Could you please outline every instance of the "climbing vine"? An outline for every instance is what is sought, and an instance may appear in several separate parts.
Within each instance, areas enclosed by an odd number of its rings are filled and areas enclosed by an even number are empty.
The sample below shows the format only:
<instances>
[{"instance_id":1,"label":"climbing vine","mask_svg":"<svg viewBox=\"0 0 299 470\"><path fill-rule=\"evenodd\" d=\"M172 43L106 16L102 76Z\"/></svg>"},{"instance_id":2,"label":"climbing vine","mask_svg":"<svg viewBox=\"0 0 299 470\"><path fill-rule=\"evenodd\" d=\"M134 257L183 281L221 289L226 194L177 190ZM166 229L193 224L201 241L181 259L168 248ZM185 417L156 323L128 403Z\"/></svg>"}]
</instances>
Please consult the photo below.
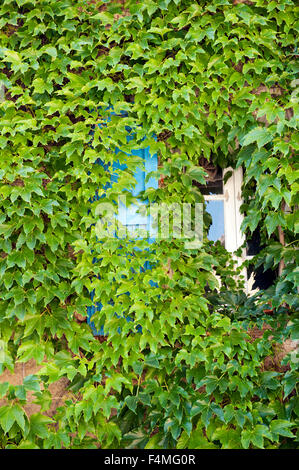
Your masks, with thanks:
<instances>
[{"instance_id":1,"label":"climbing vine","mask_svg":"<svg viewBox=\"0 0 299 470\"><path fill-rule=\"evenodd\" d=\"M58 0L1 0L0 5L1 55L0 78L4 92L0 108L1 117L0 306L0 373L15 371L18 364L34 360L38 368L18 385L0 380L0 442L2 448L139 448L256 448L295 447L298 412L296 353L276 362L275 352L298 337L297 298L298 165L295 156L298 149L297 119L298 107L298 66L297 62L298 8L293 0L209 1L172 0L115 2ZM203 202L203 197L194 181L205 184L205 173L198 162L202 156L223 168L243 166L243 231L248 239L258 227L264 249L252 260L258 266L280 270L275 286L248 299L242 290L241 268L221 245L207 240L208 218L205 214L204 243L200 249L186 249L183 240L169 239L149 245L147 240L109 238L99 241L96 235L97 204L91 201L95 194L103 201L115 204L118 195L127 194L128 204L135 201L128 188L135 183L134 172L143 165L140 159L129 157L131 150L146 145L159 157L159 169L153 176L164 180L158 189L148 188L142 196L150 202ZM92 316L96 329L104 325L106 337L95 338L86 320L86 308L93 304L89 292L104 306ZM63 405L49 413L54 398L50 387L62 379L67 380L67 392ZM130 162L113 185L109 185L113 162L126 163ZM34 400L38 412L28 414L26 406ZM149 256L152 264L150 270L142 269Z\"/></svg>"}]
</instances>

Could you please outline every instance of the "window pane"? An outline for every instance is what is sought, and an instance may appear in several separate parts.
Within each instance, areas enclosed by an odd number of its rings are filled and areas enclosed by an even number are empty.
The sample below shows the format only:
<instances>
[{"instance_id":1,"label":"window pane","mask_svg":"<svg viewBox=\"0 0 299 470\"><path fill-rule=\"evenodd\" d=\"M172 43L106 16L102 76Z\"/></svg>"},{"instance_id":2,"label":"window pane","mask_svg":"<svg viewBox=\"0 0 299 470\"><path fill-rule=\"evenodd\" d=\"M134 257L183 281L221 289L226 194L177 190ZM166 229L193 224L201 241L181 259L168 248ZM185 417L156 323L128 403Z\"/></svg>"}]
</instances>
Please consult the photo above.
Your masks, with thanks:
<instances>
[{"instance_id":1,"label":"window pane","mask_svg":"<svg viewBox=\"0 0 299 470\"><path fill-rule=\"evenodd\" d=\"M211 215L212 219L212 224L209 229L208 235L208 239L212 241L220 241L223 246L225 242L224 221L224 200L216 200L214 201L206 201L206 206L207 212Z\"/></svg>"}]
</instances>

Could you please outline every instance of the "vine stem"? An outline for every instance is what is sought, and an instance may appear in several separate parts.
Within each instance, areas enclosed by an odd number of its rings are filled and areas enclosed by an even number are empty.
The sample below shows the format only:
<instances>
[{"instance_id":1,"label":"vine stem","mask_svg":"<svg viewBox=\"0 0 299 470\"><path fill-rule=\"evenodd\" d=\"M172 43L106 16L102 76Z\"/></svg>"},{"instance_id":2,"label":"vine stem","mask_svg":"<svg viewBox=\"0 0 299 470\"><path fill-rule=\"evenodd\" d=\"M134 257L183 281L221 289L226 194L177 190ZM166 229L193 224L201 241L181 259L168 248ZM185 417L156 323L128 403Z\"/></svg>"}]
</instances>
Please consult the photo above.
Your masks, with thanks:
<instances>
[{"instance_id":1,"label":"vine stem","mask_svg":"<svg viewBox=\"0 0 299 470\"><path fill-rule=\"evenodd\" d=\"M298 243L299 241L298 239L295 240L285 245L285 247L287 247L295 243Z\"/></svg>"},{"instance_id":2,"label":"vine stem","mask_svg":"<svg viewBox=\"0 0 299 470\"><path fill-rule=\"evenodd\" d=\"M279 241L284 247L285 245L285 237L284 232L281 226L279 224L278 229ZM280 277L282 273L285 266L285 263L283 258L282 258L279 263L278 274ZM285 210L285 202L283 199L281 206L281 209L283 213Z\"/></svg>"},{"instance_id":3,"label":"vine stem","mask_svg":"<svg viewBox=\"0 0 299 470\"><path fill-rule=\"evenodd\" d=\"M141 374L138 379L138 381L136 395L137 397L139 395L139 391L141 380Z\"/></svg>"}]
</instances>

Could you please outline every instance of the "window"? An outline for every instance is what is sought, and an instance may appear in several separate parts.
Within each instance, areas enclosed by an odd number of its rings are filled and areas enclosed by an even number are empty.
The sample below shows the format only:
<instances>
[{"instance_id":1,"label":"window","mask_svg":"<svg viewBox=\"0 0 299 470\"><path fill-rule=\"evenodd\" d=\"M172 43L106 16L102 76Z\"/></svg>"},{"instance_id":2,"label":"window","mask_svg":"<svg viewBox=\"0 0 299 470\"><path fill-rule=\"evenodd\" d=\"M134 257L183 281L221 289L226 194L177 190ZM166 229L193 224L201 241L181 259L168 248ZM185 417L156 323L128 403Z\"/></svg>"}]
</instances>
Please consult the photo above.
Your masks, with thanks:
<instances>
[{"instance_id":1,"label":"window","mask_svg":"<svg viewBox=\"0 0 299 470\"><path fill-rule=\"evenodd\" d=\"M240 207L242 203L241 193L242 177L242 167L235 170L228 168L223 170L219 167L215 166L203 159L198 163L204 167L208 175L206 185L195 183L199 188L205 199L207 212L212 216L212 223L209 230L208 238L213 241L219 240L225 247L228 251L233 252L239 248L244 242L244 237L241 232L240 226L243 218L240 212Z\"/></svg>"},{"instance_id":2,"label":"window","mask_svg":"<svg viewBox=\"0 0 299 470\"><path fill-rule=\"evenodd\" d=\"M234 252L243 245L245 239L244 235L241 231L241 225L243 218L240 209L242 202L241 188L243 179L243 171L241 167L235 170L231 168L222 169L212 164L204 159L200 159L199 164L204 167L208 175L206 185L195 183L199 188L205 199L207 212L211 215L212 221L208 234L208 238L213 241L219 240L229 252ZM244 269L243 274L245 281L245 288L247 293L254 293L253 287L255 282L255 272ZM235 258L240 265L245 259L250 259L254 256L248 248L243 248L241 257Z\"/></svg>"},{"instance_id":3,"label":"window","mask_svg":"<svg viewBox=\"0 0 299 470\"><path fill-rule=\"evenodd\" d=\"M206 185L195 183L199 188L205 199L207 212L211 215L212 221L208 234L208 238L213 241L219 240L229 252L234 252L244 244L245 239L244 235L241 231L241 225L243 218L240 209L242 202L242 196L241 189L243 178L243 172L242 168L235 169L227 168L223 170L219 167L214 165L203 158L198 162L205 169L208 174ZM242 273L245 279L245 289L248 294L252 294L261 289L266 289L273 284L277 274L270 270L264 272L263 267L255 269L251 265L247 270L245 267ZM242 249L242 255L236 259L239 265L244 261L252 259L261 249L258 229L247 242L247 247Z\"/></svg>"}]
</instances>

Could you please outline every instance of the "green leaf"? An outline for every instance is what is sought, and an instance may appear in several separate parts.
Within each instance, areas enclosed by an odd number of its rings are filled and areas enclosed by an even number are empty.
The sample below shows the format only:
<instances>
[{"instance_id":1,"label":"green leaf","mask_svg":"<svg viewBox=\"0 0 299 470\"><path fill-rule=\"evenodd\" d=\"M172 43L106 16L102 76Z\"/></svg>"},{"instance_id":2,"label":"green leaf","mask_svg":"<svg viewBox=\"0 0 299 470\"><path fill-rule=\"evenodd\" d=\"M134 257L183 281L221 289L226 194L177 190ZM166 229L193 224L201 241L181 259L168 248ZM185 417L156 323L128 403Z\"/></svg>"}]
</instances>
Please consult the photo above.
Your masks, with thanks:
<instances>
[{"instance_id":1,"label":"green leaf","mask_svg":"<svg viewBox=\"0 0 299 470\"><path fill-rule=\"evenodd\" d=\"M34 437L37 436L43 439L47 438L49 433L48 424L50 424L54 422L52 419L44 415L38 413L30 416L30 436Z\"/></svg>"},{"instance_id":2,"label":"green leaf","mask_svg":"<svg viewBox=\"0 0 299 470\"><path fill-rule=\"evenodd\" d=\"M270 429L273 434L277 434L286 437L294 438L296 436L288 429L294 427L294 423L291 422L286 420L278 419L276 420L272 420L270 424Z\"/></svg>"},{"instance_id":3,"label":"green leaf","mask_svg":"<svg viewBox=\"0 0 299 470\"><path fill-rule=\"evenodd\" d=\"M43 52L44 52L49 55L54 59L57 57L57 49L55 47L51 46L48 46L43 48Z\"/></svg>"},{"instance_id":4,"label":"green leaf","mask_svg":"<svg viewBox=\"0 0 299 470\"><path fill-rule=\"evenodd\" d=\"M47 89L47 85L42 78L36 78L32 83L32 84L34 88L34 92L37 93L44 93Z\"/></svg>"},{"instance_id":5,"label":"green leaf","mask_svg":"<svg viewBox=\"0 0 299 470\"><path fill-rule=\"evenodd\" d=\"M1 382L0 385L0 398L3 398L6 394L9 388L9 383L7 382Z\"/></svg>"},{"instance_id":6,"label":"green leaf","mask_svg":"<svg viewBox=\"0 0 299 470\"><path fill-rule=\"evenodd\" d=\"M40 386L38 377L35 375L30 374L23 379L23 386L24 386L26 390L37 391L39 392L40 390Z\"/></svg>"},{"instance_id":7,"label":"green leaf","mask_svg":"<svg viewBox=\"0 0 299 470\"><path fill-rule=\"evenodd\" d=\"M256 141L258 148L262 147L272 140L273 137L272 134L267 128L263 127L257 127L253 129L245 136L245 137L242 143L243 147L251 144Z\"/></svg>"},{"instance_id":8,"label":"green leaf","mask_svg":"<svg viewBox=\"0 0 299 470\"><path fill-rule=\"evenodd\" d=\"M136 396L127 396L125 400L126 403L129 409L135 413L138 401L138 397Z\"/></svg>"},{"instance_id":9,"label":"green leaf","mask_svg":"<svg viewBox=\"0 0 299 470\"><path fill-rule=\"evenodd\" d=\"M5 433L9 432L15 421L15 415L12 406L2 406L0 409L0 424L4 432Z\"/></svg>"},{"instance_id":10,"label":"green leaf","mask_svg":"<svg viewBox=\"0 0 299 470\"><path fill-rule=\"evenodd\" d=\"M15 420L23 431L25 430L25 411L18 405L14 405L12 409Z\"/></svg>"}]
</instances>

